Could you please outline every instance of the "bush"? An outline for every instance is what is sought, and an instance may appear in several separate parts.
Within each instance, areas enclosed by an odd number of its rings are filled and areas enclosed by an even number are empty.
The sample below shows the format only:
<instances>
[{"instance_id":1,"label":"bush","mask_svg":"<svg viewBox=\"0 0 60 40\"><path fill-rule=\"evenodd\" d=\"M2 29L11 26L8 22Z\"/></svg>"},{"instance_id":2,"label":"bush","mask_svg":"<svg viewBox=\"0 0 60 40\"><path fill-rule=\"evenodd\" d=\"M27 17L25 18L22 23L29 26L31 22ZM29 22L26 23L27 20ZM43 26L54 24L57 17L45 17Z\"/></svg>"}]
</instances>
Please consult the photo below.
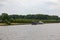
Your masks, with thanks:
<instances>
[{"instance_id":1,"label":"bush","mask_svg":"<svg viewBox=\"0 0 60 40\"><path fill-rule=\"evenodd\" d=\"M5 20L5 22L7 25L11 25L11 22L7 20Z\"/></svg>"},{"instance_id":2,"label":"bush","mask_svg":"<svg viewBox=\"0 0 60 40\"><path fill-rule=\"evenodd\" d=\"M16 20L12 21L12 23L32 23L34 20L34 22L38 22L38 20L28 19L14 19Z\"/></svg>"}]
</instances>

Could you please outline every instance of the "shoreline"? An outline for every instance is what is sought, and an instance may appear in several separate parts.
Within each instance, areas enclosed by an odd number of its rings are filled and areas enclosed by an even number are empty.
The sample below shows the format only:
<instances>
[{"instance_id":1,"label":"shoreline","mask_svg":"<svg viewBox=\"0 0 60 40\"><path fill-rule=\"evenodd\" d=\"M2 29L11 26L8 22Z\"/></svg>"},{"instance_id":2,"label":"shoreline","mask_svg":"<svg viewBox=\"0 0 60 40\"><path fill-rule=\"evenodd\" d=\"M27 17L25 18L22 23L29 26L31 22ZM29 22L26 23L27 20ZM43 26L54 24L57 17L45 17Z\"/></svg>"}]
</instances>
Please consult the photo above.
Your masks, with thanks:
<instances>
[{"instance_id":1,"label":"shoreline","mask_svg":"<svg viewBox=\"0 0 60 40\"><path fill-rule=\"evenodd\" d=\"M23 25L30 24L32 23L11 23L11 25ZM11 26L4 23L0 23L0 26Z\"/></svg>"},{"instance_id":2,"label":"shoreline","mask_svg":"<svg viewBox=\"0 0 60 40\"><path fill-rule=\"evenodd\" d=\"M32 23L11 23L11 25L8 25L4 23L0 23L0 26L6 26L17 25L24 25L28 24L27 25ZM57 24L55 23L42 23L45 24ZM37 25L39 25L38 23ZM41 23L40 25L42 25Z\"/></svg>"}]
</instances>

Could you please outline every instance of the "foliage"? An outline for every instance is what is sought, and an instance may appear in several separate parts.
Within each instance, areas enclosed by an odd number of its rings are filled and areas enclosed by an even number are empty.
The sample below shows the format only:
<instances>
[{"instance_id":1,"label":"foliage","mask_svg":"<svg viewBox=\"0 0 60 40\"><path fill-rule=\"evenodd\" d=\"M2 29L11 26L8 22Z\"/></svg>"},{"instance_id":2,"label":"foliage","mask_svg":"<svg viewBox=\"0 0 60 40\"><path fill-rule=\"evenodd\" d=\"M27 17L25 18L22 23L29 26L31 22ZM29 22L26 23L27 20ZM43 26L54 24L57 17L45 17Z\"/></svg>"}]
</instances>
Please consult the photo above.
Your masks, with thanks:
<instances>
[{"instance_id":1,"label":"foliage","mask_svg":"<svg viewBox=\"0 0 60 40\"><path fill-rule=\"evenodd\" d=\"M58 20L59 19L60 21L60 18L59 17L54 15L52 16L48 15L36 14L34 15L30 14L28 15L10 15L9 14L10 18L17 19L33 19L44 20Z\"/></svg>"},{"instance_id":2,"label":"foliage","mask_svg":"<svg viewBox=\"0 0 60 40\"><path fill-rule=\"evenodd\" d=\"M42 21L46 23L49 23L60 22L60 17L53 15L52 16L50 15L36 14L32 14L26 15L9 15L6 13L2 13L2 15L0 15L0 22L3 23L3 22L9 25L12 23L30 23L34 21L35 22L37 22L41 20Z\"/></svg>"},{"instance_id":3,"label":"foliage","mask_svg":"<svg viewBox=\"0 0 60 40\"><path fill-rule=\"evenodd\" d=\"M11 24L9 20L10 19L7 13L2 13L1 18L2 22L3 22L9 25Z\"/></svg>"},{"instance_id":4,"label":"foliage","mask_svg":"<svg viewBox=\"0 0 60 40\"><path fill-rule=\"evenodd\" d=\"M41 20L45 23L60 23L60 20Z\"/></svg>"},{"instance_id":5,"label":"foliage","mask_svg":"<svg viewBox=\"0 0 60 40\"><path fill-rule=\"evenodd\" d=\"M28 19L16 19L13 21L10 22L13 23L32 23L34 20L34 22L38 22L38 20Z\"/></svg>"}]
</instances>

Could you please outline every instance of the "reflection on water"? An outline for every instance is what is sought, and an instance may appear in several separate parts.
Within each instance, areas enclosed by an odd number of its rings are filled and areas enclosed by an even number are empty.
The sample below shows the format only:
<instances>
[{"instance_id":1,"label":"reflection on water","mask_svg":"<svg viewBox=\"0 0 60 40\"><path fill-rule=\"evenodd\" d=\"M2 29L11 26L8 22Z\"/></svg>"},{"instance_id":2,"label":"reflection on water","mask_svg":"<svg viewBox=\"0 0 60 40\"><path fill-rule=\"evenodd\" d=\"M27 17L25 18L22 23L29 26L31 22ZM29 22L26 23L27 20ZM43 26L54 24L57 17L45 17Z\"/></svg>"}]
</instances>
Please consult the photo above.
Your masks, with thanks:
<instances>
[{"instance_id":1,"label":"reflection on water","mask_svg":"<svg viewBox=\"0 0 60 40\"><path fill-rule=\"evenodd\" d=\"M48 24L36 25L21 25L9 26L4 26L0 27L0 40L60 40L60 23L57 23L53 24Z\"/></svg>"}]
</instances>

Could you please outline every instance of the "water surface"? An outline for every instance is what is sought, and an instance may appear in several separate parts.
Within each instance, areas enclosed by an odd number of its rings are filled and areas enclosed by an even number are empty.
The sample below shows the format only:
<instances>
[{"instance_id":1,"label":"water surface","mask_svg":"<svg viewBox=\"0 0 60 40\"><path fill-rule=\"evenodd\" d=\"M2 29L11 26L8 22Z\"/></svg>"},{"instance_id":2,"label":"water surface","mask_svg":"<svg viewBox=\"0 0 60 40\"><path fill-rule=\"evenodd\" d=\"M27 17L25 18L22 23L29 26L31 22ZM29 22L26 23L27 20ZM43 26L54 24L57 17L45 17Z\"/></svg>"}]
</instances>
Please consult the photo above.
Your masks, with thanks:
<instances>
[{"instance_id":1,"label":"water surface","mask_svg":"<svg viewBox=\"0 0 60 40\"><path fill-rule=\"evenodd\" d=\"M52 24L48 24L36 25L29 25L31 24L27 25L17 25L5 26L0 26L0 40L60 40L60 23L56 23Z\"/></svg>"}]
</instances>

